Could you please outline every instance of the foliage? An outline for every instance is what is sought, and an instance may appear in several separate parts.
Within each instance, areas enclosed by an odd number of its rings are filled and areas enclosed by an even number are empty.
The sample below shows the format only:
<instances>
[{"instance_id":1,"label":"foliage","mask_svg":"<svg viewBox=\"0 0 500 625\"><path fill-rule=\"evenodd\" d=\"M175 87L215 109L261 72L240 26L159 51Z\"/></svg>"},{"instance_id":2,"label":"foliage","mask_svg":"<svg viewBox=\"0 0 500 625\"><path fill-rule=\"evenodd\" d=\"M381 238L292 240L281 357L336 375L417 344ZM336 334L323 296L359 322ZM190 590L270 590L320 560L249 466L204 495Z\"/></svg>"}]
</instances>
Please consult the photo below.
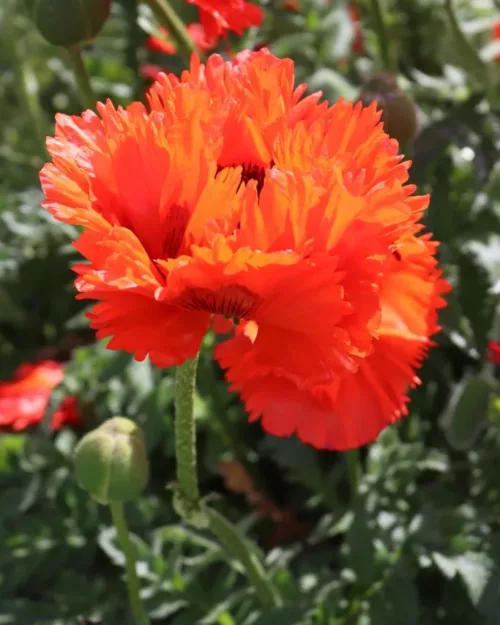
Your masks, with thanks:
<instances>
[{"instance_id":1,"label":"foliage","mask_svg":"<svg viewBox=\"0 0 500 625\"><path fill-rule=\"evenodd\" d=\"M421 132L407 150L413 159L412 180L433 197L425 224L441 242L440 259L454 288L441 318L443 329L421 373L423 384L413 392L410 415L349 461L344 454L320 452L293 440L271 438L248 420L209 355L214 338L208 334L201 359L196 405L201 492L213 495L214 505L255 541L283 602L280 607L264 611L246 582L239 564L208 531L192 529L178 520L167 487L174 479L173 374L109 350L88 331L84 304L75 300L70 267L77 257L71 245L75 229L57 223L39 208L37 173L46 156L42 138L52 130L55 111L80 112L73 74L65 50L44 43L16 0L5 0L0 8L0 52L2 116L0 128L0 375L7 380L20 363L44 357L67 360L65 382L55 390L44 423L36 430L0 435L0 623L7 625L77 625L81 616L109 625L131 622L123 584L124 562L107 509L94 503L75 483L71 457L81 435L114 415L124 415L142 425L151 465L151 481L143 498L127 506L145 602L153 623L175 625L500 625L500 487L498 468L500 449L500 398L495 367L485 359L488 339L500 339L497 308L500 279L500 100L494 86L500 82L492 26L500 16L500 7L485 0L456 1L459 23L474 50L481 51L492 83L487 86L467 60L442 5L431 0L387 0L386 33L401 85L417 104ZM302 0L299 12L288 11L282 1L267 0L264 25L228 42L235 49L267 43L276 54L295 59L297 77L332 101L340 97L356 98L362 84L382 67L380 36L372 1L358 0L364 50L352 51L356 30L345 1ZM86 47L85 56L97 95L123 103L143 96L145 85L138 68L147 61L177 72L184 64L180 56L167 57L145 49L145 38L158 27L150 10L130 0L116 0L101 35ZM52 433L47 426L51 412L66 395L76 396L84 419L83 428ZM180 0L173 3L186 22L192 21L193 7ZM356 486L347 464L353 460L361 465L360 483Z\"/></svg>"}]
</instances>

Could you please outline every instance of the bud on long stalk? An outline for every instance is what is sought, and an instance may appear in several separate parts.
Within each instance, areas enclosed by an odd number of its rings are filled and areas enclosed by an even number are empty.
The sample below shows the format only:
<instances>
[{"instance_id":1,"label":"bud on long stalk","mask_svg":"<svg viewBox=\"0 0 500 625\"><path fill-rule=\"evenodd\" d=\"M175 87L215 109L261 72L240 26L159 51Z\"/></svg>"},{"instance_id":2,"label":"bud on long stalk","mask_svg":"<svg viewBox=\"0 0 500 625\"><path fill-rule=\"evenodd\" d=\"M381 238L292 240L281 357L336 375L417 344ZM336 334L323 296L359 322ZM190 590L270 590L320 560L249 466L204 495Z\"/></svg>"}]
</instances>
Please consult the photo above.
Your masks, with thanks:
<instances>
[{"instance_id":1,"label":"bud on long stalk","mask_svg":"<svg viewBox=\"0 0 500 625\"><path fill-rule=\"evenodd\" d=\"M149 472L147 456L142 432L134 422L122 417L116 417L105 422L99 427L82 438L75 451L75 470L78 483L84 490L88 491L92 498L103 504L118 502L122 503L137 498L143 490L148 482Z\"/></svg>"}]
</instances>

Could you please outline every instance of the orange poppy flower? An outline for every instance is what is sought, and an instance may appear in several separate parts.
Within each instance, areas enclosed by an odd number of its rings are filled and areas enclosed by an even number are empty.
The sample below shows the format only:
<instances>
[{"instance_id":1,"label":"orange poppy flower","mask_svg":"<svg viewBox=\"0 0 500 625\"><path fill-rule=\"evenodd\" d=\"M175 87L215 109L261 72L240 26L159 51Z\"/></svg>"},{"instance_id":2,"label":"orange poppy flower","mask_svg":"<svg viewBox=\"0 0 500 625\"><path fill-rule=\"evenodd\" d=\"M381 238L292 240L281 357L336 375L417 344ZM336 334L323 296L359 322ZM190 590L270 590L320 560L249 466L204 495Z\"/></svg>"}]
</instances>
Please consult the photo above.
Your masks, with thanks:
<instances>
[{"instance_id":1,"label":"orange poppy flower","mask_svg":"<svg viewBox=\"0 0 500 625\"><path fill-rule=\"evenodd\" d=\"M7 428L19 431L41 422L46 412L52 390L63 380L63 366L56 362L48 360L33 364L24 363L16 371L12 380L0 382L0 428ZM69 397L64 399L62 403L52 416L51 427L55 431L67 424L77 424L80 420L77 409L77 403L75 398Z\"/></svg>"},{"instance_id":2,"label":"orange poppy flower","mask_svg":"<svg viewBox=\"0 0 500 625\"><path fill-rule=\"evenodd\" d=\"M208 37L202 24L196 23L192 23L187 25L186 29L198 49L205 52L211 50L217 46L217 39L211 38ZM170 36L167 30L163 28L160 28L160 36L150 36L146 43L148 49L168 55L174 55L177 51L176 45L170 40Z\"/></svg>"},{"instance_id":3,"label":"orange poppy flower","mask_svg":"<svg viewBox=\"0 0 500 625\"><path fill-rule=\"evenodd\" d=\"M258 6L247 0L187 0L188 3L196 5L199 10L200 20L203 27L209 40L218 39L226 36L229 31L234 32L239 35L243 35L244 31L253 26L258 26L262 23L264 15L262 9Z\"/></svg>"},{"instance_id":4,"label":"orange poppy flower","mask_svg":"<svg viewBox=\"0 0 500 625\"><path fill-rule=\"evenodd\" d=\"M48 210L59 220L85 227L75 246L90 263L76 266L78 298L99 300L89 316L99 338L112 337L107 347L126 350L142 361L148 354L154 365L168 367L194 357L210 324L218 332L230 335L214 352L234 390L240 393L252 420L260 419L266 431L283 436L296 432L301 439L321 448L346 449L372 441L382 428L405 414L408 388L418 383L415 372L431 343L429 337L437 331L437 309L445 304L440 295L448 288L436 265L436 245L418 223L429 198L412 195L416 187L407 184L409 164L398 155L398 144L385 134L374 104L366 108L341 101L329 107L317 93L304 98L305 84L294 88L293 61L276 59L267 49L256 52L243 51L228 63L213 54L204 66L193 56L190 70L177 76L162 74L149 93L149 109L138 103L117 110L110 102L98 105L98 114L86 110L81 117L57 116L56 135L46 143L53 160L40 172Z\"/></svg>"}]
</instances>

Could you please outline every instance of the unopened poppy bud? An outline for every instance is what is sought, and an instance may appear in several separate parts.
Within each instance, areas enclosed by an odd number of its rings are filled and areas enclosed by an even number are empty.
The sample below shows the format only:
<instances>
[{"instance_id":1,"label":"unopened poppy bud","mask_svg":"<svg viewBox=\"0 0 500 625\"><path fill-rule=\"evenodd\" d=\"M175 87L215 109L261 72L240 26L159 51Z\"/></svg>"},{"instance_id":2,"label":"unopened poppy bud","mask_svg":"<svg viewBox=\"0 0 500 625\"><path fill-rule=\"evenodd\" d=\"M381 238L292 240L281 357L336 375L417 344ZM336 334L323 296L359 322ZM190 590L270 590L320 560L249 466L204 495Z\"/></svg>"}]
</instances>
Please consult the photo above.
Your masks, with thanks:
<instances>
[{"instance_id":1,"label":"unopened poppy bud","mask_svg":"<svg viewBox=\"0 0 500 625\"><path fill-rule=\"evenodd\" d=\"M381 120L384 124L384 128L387 133L398 141L400 145L404 145L415 138L418 128L416 108L410 96L399 88L395 77L388 73L379 73L365 83L360 92L360 99L366 106L375 100L378 104L378 108L382 110Z\"/></svg>"},{"instance_id":2,"label":"unopened poppy bud","mask_svg":"<svg viewBox=\"0 0 500 625\"><path fill-rule=\"evenodd\" d=\"M85 42L94 38L100 31L109 15L111 0L24 0L30 15L42 36L51 44L67 47Z\"/></svg>"},{"instance_id":3,"label":"unopened poppy bud","mask_svg":"<svg viewBox=\"0 0 500 625\"><path fill-rule=\"evenodd\" d=\"M137 498L146 486L149 476L148 460L142 432L138 426L130 420L122 417L114 417L104 423L99 427L85 436L76 447L74 460L75 466L76 478L81 488L89 492L94 499L103 504L128 501Z\"/></svg>"}]
</instances>

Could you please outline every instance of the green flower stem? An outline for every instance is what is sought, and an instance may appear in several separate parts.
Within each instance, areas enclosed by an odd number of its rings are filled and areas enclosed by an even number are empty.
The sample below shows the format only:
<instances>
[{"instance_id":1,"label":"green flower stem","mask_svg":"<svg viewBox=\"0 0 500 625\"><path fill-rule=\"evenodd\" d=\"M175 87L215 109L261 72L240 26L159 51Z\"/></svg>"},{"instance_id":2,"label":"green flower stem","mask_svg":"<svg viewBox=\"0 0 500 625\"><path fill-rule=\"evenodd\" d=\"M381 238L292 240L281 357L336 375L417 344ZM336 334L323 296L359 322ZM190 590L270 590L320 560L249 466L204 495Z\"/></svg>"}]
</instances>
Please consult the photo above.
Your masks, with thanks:
<instances>
[{"instance_id":1,"label":"green flower stem","mask_svg":"<svg viewBox=\"0 0 500 625\"><path fill-rule=\"evenodd\" d=\"M10 49L12 53L13 67L16 73L16 84L18 88L18 93L30 118L40 146L40 154L46 157L45 138L47 134L44 113L39 98L38 80L32 67L29 57L24 49L24 32L20 16L16 13L15 6L11 6L11 13L7 12L5 26L3 30L6 45L5 50Z\"/></svg>"},{"instance_id":2,"label":"green flower stem","mask_svg":"<svg viewBox=\"0 0 500 625\"><path fill-rule=\"evenodd\" d=\"M149 625L150 621L140 597L140 590L139 581L136 572L136 565L134 553L126 522L123 503L119 502L110 503L110 508L113 521L117 531L118 540L125 557L126 562L127 582L129 601L136 625Z\"/></svg>"},{"instance_id":3,"label":"green flower stem","mask_svg":"<svg viewBox=\"0 0 500 625\"><path fill-rule=\"evenodd\" d=\"M359 449L353 449L346 452L345 453L347 468L348 479L351 493L351 498L354 499L356 497L358 489L361 472L359 453Z\"/></svg>"},{"instance_id":4,"label":"green flower stem","mask_svg":"<svg viewBox=\"0 0 500 625\"><path fill-rule=\"evenodd\" d=\"M139 100L142 98L145 86L144 81L141 77L138 56L138 50L144 43L145 37L142 30L138 24L138 5L136 0L120 0L124 10L127 27L127 33L125 53L126 62L132 74L134 94L134 99Z\"/></svg>"},{"instance_id":5,"label":"green flower stem","mask_svg":"<svg viewBox=\"0 0 500 625\"><path fill-rule=\"evenodd\" d=\"M374 22L376 32L383 66L388 71L394 71L394 69L391 54L389 38L384 15L384 10L381 4L381 0L370 0Z\"/></svg>"},{"instance_id":6,"label":"green flower stem","mask_svg":"<svg viewBox=\"0 0 500 625\"><path fill-rule=\"evenodd\" d=\"M452 33L455 40L457 51L461 58L464 68L468 70L485 89L486 92L491 92L492 87L490 77L490 71L489 67L480 57L475 48L462 31L455 9L454 0L445 0L445 9L448 15L450 27Z\"/></svg>"},{"instance_id":7,"label":"green flower stem","mask_svg":"<svg viewBox=\"0 0 500 625\"><path fill-rule=\"evenodd\" d=\"M200 494L198 484L196 454L196 432L193 412L198 354L194 359L188 360L177 368L175 387L175 436L177 467L177 497L188 518L190 513L195 513L199 508Z\"/></svg>"},{"instance_id":8,"label":"green flower stem","mask_svg":"<svg viewBox=\"0 0 500 625\"><path fill-rule=\"evenodd\" d=\"M193 410L198 356L177 368L175 387L175 431L177 470L177 485L174 495L174 505L178 513L187 521L199 527L208 526L225 547L231 556L241 564L246 574L263 606L276 606L280 604L280 599L266 575L264 568L255 551L249 545L247 540L240 536L238 530L219 514L213 510L201 505L197 474L196 453L196 431Z\"/></svg>"},{"instance_id":9,"label":"green flower stem","mask_svg":"<svg viewBox=\"0 0 500 625\"><path fill-rule=\"evenodd\" d=\"M186 54L188 62L193 52L197 53L201 59L203 56L195 45L186 28L183 22L170 4L168 0L143 0L148 4L155 15L158 21L169 33L173 35Z\"/></svg>"},{"instance_id":10,"label":"green flower stem","mask_svg":"<svg viewBox=\"0 0 500 625\"><path fill-rule=\"evenodd\" d=\"M68 48L69 57L72 63L79 92L80 99L83 106L91 109L95 108L97 100L92 88L89 75L85 66L80 47L79 44Z\"/></svg>"},{"instance_id":11,"label":"green flower stem","mask_svg":"<svg viewBox=\"0 0 500 625\"><path fill-rule=\"evenodd\" d=\"M239 531L221 515L212 509L206 507L205 512L208 518L210 529L226 548L229 554L243 566L247 576L253 586L262 606L267 608L278 607L281 603L280 598L267 576L263 566L260 560L255 552L244 537L240 535Z\"/></svg>"}]
</instances>

